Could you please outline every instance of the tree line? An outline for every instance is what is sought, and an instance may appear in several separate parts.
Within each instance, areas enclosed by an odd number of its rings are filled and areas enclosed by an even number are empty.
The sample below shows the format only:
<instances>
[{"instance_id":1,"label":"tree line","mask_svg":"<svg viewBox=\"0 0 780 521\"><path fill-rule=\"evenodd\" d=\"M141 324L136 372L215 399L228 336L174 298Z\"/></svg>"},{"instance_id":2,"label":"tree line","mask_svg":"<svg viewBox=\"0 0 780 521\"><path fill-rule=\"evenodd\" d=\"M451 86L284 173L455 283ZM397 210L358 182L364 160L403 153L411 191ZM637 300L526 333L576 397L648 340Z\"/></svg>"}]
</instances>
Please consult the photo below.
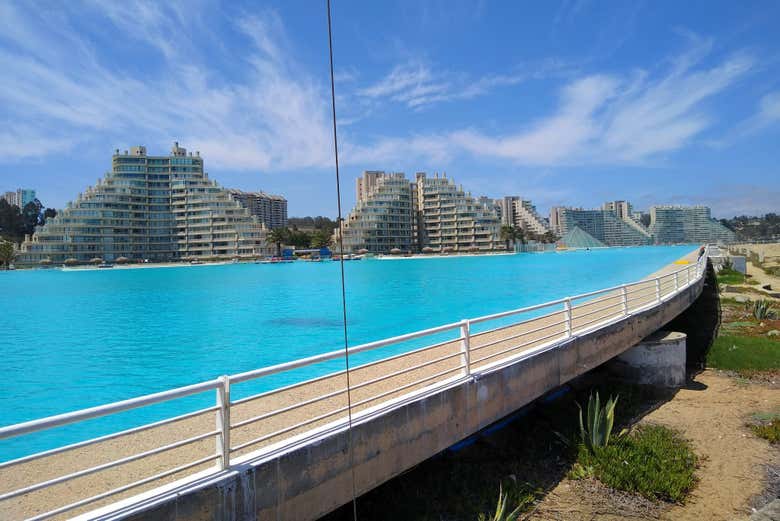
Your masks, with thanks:
<instances>
[{"instance_id":1,"label":"tree line","mask_svg":"<svg viewBox=\"0 0 780 521\"><path fill-rule=\"evenodd\" d=\"M780 238L780 215L773 213L768 213L763 216L736 216L730 219L721 219L720 223L735 232L739 241L749 242L755 240L763 240L776 239Z\"/></svg>"},{"instance_id":2,"label":"tree line","mask_svg":"<svg viewBox=\"0 0 780 521\"><path fill-rule=\"evenodd\" d=\"M333 232L338 225L337 222L326 217L319 216L315 217L295 217L288 219L288 227L272 229L267 236L267 241L276 246L277 255L281 255L281 245L292 246L299 249L316 248L322 248L331 246Z\"/></svg>"}]
</instances>

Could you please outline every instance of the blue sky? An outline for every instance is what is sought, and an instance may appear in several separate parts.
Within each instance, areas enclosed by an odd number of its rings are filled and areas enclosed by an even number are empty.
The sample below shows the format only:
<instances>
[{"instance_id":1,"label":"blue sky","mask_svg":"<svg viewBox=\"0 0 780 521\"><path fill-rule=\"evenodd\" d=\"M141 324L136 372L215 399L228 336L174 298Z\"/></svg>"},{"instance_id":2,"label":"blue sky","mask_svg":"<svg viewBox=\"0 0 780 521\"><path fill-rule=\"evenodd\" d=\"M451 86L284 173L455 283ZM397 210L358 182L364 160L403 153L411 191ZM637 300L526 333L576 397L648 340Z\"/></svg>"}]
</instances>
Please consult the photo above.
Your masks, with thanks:
<instances>
[{"instance_id":1,"label":"blue sky","mask_svg":"<svg viewBox=\"0 0 780 521\"><path fill-rule=\"evenodd\" d=\"M354 180L364 169L445 172L476 195L521 195L531 198L543 212L558 204L592 207L611 199L628 199L641 209L655 203L709 204L718 217L780 210L780 39L778 2L513 2L405 1L370 2L333 0L335 67L344 206L354 204ZM173 141L203 154L207 172L225 186L282 193L288 198L290 215L336 214L324 1L217 3L194 0L163 2L90 0L67 2L1 2L0 15L0 190L34 186L45 205L61 207L109 170L112 150L144 143L151 153L167 153Z\"/></svg>"}]
</instances>

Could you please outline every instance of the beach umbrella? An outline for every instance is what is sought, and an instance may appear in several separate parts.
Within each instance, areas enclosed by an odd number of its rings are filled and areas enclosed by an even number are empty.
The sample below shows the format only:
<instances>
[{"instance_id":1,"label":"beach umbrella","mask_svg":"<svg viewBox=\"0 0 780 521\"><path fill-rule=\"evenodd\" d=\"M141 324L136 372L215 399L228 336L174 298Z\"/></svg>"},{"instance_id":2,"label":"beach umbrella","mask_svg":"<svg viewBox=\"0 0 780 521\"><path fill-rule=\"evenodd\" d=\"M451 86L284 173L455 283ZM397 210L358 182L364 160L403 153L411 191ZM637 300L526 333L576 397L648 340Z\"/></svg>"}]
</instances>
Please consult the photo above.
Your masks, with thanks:
<instances>
[{"instance_id":1,"label":"beach umbrella","mask_svg":"<svg viewBox=\"0 0 780 521\"><path fill-rule=\"evenodd\" d=\"M357 253L361 255L365 255L365 254L369 253L369 250L362 248L363 249L359 249Z\"/></svg>"},{"instance_id":2,"label":"beach umbrella","mask_svg":"<svg viewBox=\"0 0 780 521\"><path fill-rule=\"evenodd\" d=\"M442 251L445 252L452 252L454 251L453 247L447 246L448 247L444 247Z\"/></svg>"},{"instance_id":3,"label":"beach umbrella","mask_svg":"<svg viewBox=\"0 0 780 521\"><path fill-rule=\"evenodd\" d=\"M473 252L475 252L479 251L479 248L476 246L473 245L468 248L468 251Z\"/></svg>"},{"instance_id":4,"label":"beach umbrella","mask_svg":"<svg viewBox=\"0 0 780 521\"><path fill-rule=\"evenodd\" d=\"M129 262L130 260L129 258L122 256L115 260L116 263L120 264L124 264Z\"/></svg>"},{"instance_id":5,"label":"beach umbrella","mask_svg":"<svg viewBox=\"0 0 780 521\"><path fill-rule=\"evenodd\" d=\"M75 265L79 263L78 259L74 258L69 258L64 261L65 266L66 265Z\"/></svg>"},{"instance_id":6,"label":"beach umbrella","mask_svg":"<svg viewBox=\"0 0 780 521\"><path fill-rule=\"evenodd\" d=\"M422 249L423 254L424 253L431 253L435 252L434 248L430 247L431 246L427 246Z\"/></svg>"},{"instance_id":7,"label":"beach umbrella","mask_svg":"<svg viewBox=\"0 0 780 521\"><path fill-rule=\"evenodd\" d=\"M392 248L390 251L390 253L394 255L401 254L402 252L403 251L398 248Z\"/></svg>"},{"instance_id":8,"label":"beach umbrella","mask_svg":"<svg viewBox=\"0 0 780 521\"><path fill-rule=\"evenodd\" d=\"M99 264L103 263L103 259L98 257L94 257L96 258L92 258L89 262L93 264Z\"/></svg>"},{"instance_id":9,"label":"beach umbrella","mask_svg":"<svg viewBox=\"0 0 780 521\"><path fill-rule=\"evenodd\" d=\"M47 258L39 260L39 264L44 265L48 265L52 264L52 263L51 259Z\"/></svg>"}]
</instances>

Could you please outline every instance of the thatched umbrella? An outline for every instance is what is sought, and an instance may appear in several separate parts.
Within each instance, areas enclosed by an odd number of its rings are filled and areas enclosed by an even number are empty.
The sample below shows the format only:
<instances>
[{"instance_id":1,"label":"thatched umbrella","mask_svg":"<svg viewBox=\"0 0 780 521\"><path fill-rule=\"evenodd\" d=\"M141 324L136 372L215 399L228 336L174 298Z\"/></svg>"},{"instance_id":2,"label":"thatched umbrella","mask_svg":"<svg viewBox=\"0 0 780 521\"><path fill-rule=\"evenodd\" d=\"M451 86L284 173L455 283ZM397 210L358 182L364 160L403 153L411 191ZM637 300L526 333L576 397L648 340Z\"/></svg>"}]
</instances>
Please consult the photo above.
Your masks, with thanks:
<instances>
[{"instance_id":1,"label":"thatched umbrella","mask_svg":"<svg viewBox=\"0 0 780 521\"><path fill-rule=\"evenodd\" d=\"M454 248L450 246L447 246L442 249L443 252L449 253L454 251Z\"/></svg>"},{"instance_id":2,"label":"thatched umbrella","mask_svg":"<svg viewBox=\"0 0 780 521\"><path fill-rule=\"evenodd\" d=\"M131 261L130 260L130 259L126 257L123 256L118 258L114 261L118 264L125 264Z\"/></svg>"},{"instance_id":3,"label":"thatched umbrella","mask_svg":"<svg viewBox=\"0 0 780 521\"><path fill-rule=\"evenodd\" d=\"M427 246L422 249L422 252L427 254L434 253L435 251L435 249L429 246Z\"/></svg>"},{"instance_id":4,"label":"thatched umbrella","mask_svg":"<svg viewBox=\"0 0 780 521\"><path fill-rule=\"evenodd\" d=\"M75 258L69 258L64 261L65 266L66 265L71 266L79 264L79 260Z\"/></svg>"},{"instance_id":5,"label":"thatched umbrella","mask_svg":"<svg viewBox=\"0 0 780 521\"><path fill-rule=\"evenodd\" d=\"M51 259L47 258L43 258L45 259L41 259L39 262L40 265L51 265L52 263Z\"/></svg>"},{"instance_id":6,"label":"thatched umbrella","mask_svg":"<svg viewBox=\"0 0 780 521\"><path fill-rule=\"evenodd\" d=\"M365 255L366 254L370 251L364 248L360 248L357 253L361 255Z\"/></svg>"},{"instance_id":7,"label":"thatched umbrella","mask_svg":"<svg viewBox=\"0 0 780 521\"><path fill-rule=\"evenodd\" d=\"M96 257L94 258L92 258L89 262L93 264L100 264L104 262L102 258Z\"/></svg>"},{"instance_id":8,"label":"thatched umbrella","mask_svg":"<svg viewBox=\"0 0 780 521\"><path fill-rule=\"evenodd\" d=\"M391 254L396 255L401 254L402 252L402 250L398 248L392 248L390 251Z\"/></svg>"}]
</instances>

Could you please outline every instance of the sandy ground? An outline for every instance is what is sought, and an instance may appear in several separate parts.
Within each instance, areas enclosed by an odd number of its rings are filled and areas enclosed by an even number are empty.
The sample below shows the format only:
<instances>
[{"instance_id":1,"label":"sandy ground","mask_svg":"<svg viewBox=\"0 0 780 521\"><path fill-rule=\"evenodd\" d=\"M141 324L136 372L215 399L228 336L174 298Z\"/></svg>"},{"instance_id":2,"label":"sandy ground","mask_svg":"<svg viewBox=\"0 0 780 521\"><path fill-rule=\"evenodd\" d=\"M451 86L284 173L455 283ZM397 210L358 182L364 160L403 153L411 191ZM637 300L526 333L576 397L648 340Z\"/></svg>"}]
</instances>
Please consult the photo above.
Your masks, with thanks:
<instances>
[{"instance_id":1,"label":"sandy ground","mask_svg":"<svg viewBox=\"0 0 780 521\"><path fill-rule=\"evenodd\" d=\"M729 251L735 251L746 250L756 253L761 261L766 263L775 265L780 264L780 243L769 243L765 244L736 244L729 246Z\"/></svg>"},{"instance_id":2,"label":"sandy ground","mask_svg":"<svg viewBox=\"0 0 780 521\"><path fill-rule=\"evenodd\" d=\"M235 447L261 437L262 441L235 452L232 457L242 456L289 437L346 417L346 378L342 373L290 389L271 392L231 408L231 446ZM9 468L0 468L0 494L70 473L110 462L214 431L214 412L209 412L168 425L46 457ZM174 449L0 502L0 520L12 520L30 517L212 455L215 451L215 436L211 435L206 438ZM449 341L432 349L403 356L350 371L352 413L460 375L460 341ZM533 321L471 336L471 364L473 369L531 349L563 334L563 311L558 311ZM620 294L611 294L573 308L573 326L576 331L606 318L620 309ZM70 515L86 511L213 467L213 460L190 469L124 492L82 508L69 511ZM653 301L655 294L655 283L649 282L631 289L631 308L635 309ZM278 414L241 427L235 426L242 421L281 410ZM673 291L674 281L670 278L661 283L662 295ZM653 275L681 269L684 265L672 264ZM697 255L696 250L684 258L694 264ZM297 428L289 428L302 422L308 423ZM377 382L369 383L380 377L387 377Z\"/></svg>"},{"instance_id":3,"label":"sandy ground","mask_svg":"<svg viewBox=\"0 0 780 521\"><path fill-rule=\"evenodd\" d=\"M772 462L780 464L780 449L774 448L766 441L754 436L746 425L752 413L776 410L780 405L780 388L761 384L746 384L708 369L697 376L693 384L679 391L673 398L645 417L641 422L661 424L680 430L692 443L701 460L697 475L700 481L686 504L666 507L610 490L600 484L588 481L581 482L565 479L548 494L530 518L536 520L606 520L631 519L674 521L725 521L749 519L751 498L761 493L765 486L765 465Z\"/></svg>"}]
</instances>

